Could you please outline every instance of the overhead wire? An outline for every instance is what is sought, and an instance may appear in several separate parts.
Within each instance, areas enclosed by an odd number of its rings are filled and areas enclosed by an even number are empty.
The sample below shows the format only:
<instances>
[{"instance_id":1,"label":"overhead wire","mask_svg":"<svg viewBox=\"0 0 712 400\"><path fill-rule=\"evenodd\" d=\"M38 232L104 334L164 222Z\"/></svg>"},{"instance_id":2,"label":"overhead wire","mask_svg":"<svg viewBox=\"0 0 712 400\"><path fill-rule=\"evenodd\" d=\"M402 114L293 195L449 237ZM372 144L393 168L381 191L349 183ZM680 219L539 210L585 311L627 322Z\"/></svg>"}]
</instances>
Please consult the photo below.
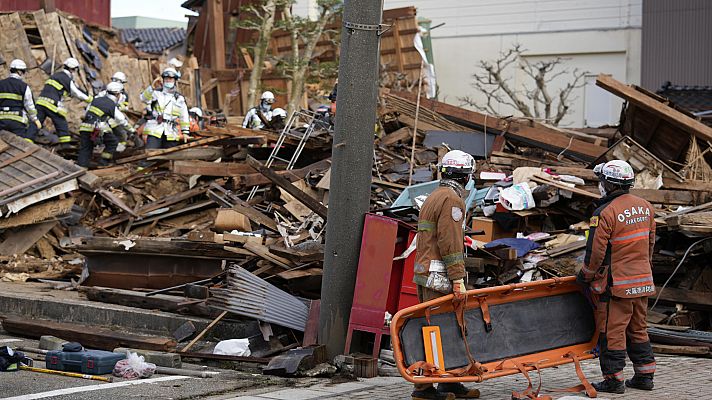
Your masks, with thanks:
<instances>
[{"instance_id":1,"label":"overhead wire","mask_svg":"<svg viewBox=\"0 0 712 400\"><path fill-rule=\"evenodd\" d=\"M661 295L666 287L674 276L675 274L682 265L693 248L702 243L708 240L712 240L712 237L708 237L697 241L690 245L684 254L682 258L676 267L661 288L656 297L656 299L653 305L650 309L652 311L656 306L659 300Z\"/></svg>"}]
</instances>

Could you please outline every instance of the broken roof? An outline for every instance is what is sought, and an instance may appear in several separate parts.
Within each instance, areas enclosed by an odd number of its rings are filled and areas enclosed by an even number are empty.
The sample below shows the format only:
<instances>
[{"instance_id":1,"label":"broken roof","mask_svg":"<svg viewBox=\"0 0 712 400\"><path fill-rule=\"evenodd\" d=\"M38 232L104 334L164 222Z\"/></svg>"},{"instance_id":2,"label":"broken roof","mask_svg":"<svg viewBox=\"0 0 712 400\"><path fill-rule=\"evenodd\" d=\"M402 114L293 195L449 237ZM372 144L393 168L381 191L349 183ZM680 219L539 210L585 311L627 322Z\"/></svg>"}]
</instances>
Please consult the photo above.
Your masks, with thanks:
<instances>
[{"instance_id":1,"label":"broken roof","mask_svg":"<svg viewBox=\"0 0 712 400\"><path fill-rule=\"evenodd\" d=\"M132 43L138 49L147 53L160 54L165 50L182 43L186 37L186 30L182 28L149 28L135 29L120 29L122 41L126 43Z\"/></svg>"},{"instance_id":2,"label":"broken roof","mask_svg":"<svg viewBox=\"0 0 712 400\"><path fill-rule=\"evenodd\" d=\"M670 82L667 82L655 93L668 99L677 106L702 118L702 122L712 127L712 86L682 86L674 85Z\"/></svg>"},{"instance_id":3,"label":"broken roof","mask_svg":"<svg viewBox=\"0 0 712 400\"><path fill-rule=\"evenodd\" d=\"M85 174L85 170L77 165L58 156L7 131L0 131L0 215L17 212L23 208L43 200L78 188L77 177Z\"/></svg>"}]
</instances>

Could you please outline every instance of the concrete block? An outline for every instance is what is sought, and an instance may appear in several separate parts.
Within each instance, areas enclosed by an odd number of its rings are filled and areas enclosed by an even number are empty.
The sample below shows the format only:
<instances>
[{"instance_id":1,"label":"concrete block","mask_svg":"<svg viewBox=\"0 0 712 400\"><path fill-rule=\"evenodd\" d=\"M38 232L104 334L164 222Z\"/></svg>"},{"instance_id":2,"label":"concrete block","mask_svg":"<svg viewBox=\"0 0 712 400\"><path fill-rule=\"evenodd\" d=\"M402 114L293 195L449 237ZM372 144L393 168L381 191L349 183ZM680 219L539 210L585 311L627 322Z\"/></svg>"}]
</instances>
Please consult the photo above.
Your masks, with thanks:
<instances>
[{"instance_id":1,"label":"concrete block","mask_svg":"<svg viewBox=\"0 0 712 400\"><path fill-rule=\"evenodd\" d=\"M45 350L61 350L63 344L69 341L52 336L46 335L40 337L39 348Z\"/></svg>"},{"instance_id":2,"label":"concrete block","mask_svg":"<svg viewBox=\"0 0 712 400\"><path fill-rule=\"evenodd\" d=\"M124 354L128 351L134 352L143 357L146 362L152 363L158 366L173 368L182 368L182 362L180 354L170 353L166 353L135 349L125 348L117 348L112 351L115 353L122 353Z\"/></svg>"}]
</instances>

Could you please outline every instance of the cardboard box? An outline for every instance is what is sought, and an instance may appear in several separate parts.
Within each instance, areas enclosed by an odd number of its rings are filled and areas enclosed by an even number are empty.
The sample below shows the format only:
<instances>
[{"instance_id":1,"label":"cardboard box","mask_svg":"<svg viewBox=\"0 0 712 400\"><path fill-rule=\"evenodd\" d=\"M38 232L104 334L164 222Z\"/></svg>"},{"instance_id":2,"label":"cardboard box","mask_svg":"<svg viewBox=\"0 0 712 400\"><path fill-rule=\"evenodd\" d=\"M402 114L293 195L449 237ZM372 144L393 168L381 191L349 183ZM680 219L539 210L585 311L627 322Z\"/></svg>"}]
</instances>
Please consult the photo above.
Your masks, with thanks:
<instances>
[{"instance_id":1,"label":"cardboard box","mask_svg":"<svg viewBox=\"0 0 712 400\"><path fill-rule=\"evenodd\" d=\"M491 218L485 217L473 217L471 226L474 231L484 231L484 235L476 235L471 237L475 240L487 242L502 238L512 238L516 237L517 230L507 231L501 228L499 224Z\"/></svg>"}]
</instances>

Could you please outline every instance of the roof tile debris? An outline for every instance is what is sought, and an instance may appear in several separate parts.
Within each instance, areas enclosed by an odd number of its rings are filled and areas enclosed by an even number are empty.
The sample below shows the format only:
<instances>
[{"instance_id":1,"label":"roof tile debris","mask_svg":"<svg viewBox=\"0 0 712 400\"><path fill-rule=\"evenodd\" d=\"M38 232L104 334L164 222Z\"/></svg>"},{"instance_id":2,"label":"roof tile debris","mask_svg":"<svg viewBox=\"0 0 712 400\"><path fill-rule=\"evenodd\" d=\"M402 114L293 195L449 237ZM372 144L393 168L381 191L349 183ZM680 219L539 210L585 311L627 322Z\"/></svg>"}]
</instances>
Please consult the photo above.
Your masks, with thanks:
<instances>
[{"instance_id":1,"label":"roof tile debris","mask_svg":"<svg viewBox=\"0 0 712 400\"><path fill-rule=\"evenodd\" d=\"M121 38L124 43L133 43L136 48L147 53L159 54L168 49L184 41L186 37L186 30L182 28L148 28L136 29L131 28L127 29L121 29Z\"/></svg>"}]
</instances>

